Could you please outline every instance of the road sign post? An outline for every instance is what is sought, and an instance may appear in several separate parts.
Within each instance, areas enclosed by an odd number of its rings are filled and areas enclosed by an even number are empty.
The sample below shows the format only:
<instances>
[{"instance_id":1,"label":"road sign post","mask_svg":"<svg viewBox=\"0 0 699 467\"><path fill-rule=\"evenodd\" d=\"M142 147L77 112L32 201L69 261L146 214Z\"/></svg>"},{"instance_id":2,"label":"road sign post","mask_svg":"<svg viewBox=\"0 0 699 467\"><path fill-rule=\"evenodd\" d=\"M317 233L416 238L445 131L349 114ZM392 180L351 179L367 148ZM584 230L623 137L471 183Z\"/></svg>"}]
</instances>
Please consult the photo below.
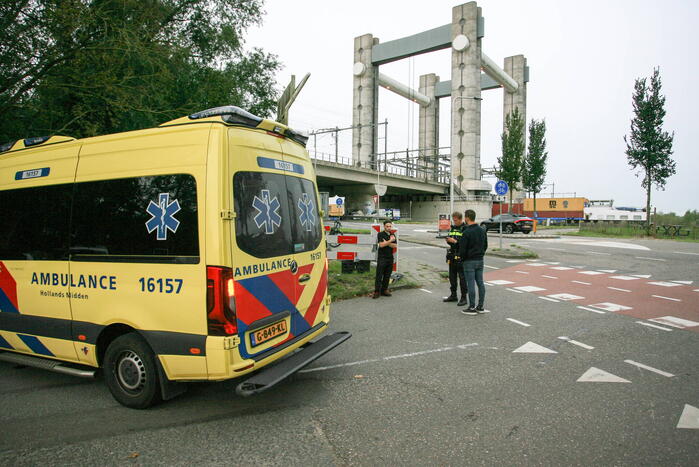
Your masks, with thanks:
<instances>
[{"instance_id":1,"label":"road sign post","mask_svg":"<svg viewBox=\"0 0 699 467\"><path fill-rule=\"evenodd\" d=\"M508 184L502 180L498 180L495 185L495 190L498 195L503 197L508 192L509 188ZM500 204L499 229L499 245L501 251L503 247L502 242L502 201L501 199Z\"/></svg>"}]
</instances>

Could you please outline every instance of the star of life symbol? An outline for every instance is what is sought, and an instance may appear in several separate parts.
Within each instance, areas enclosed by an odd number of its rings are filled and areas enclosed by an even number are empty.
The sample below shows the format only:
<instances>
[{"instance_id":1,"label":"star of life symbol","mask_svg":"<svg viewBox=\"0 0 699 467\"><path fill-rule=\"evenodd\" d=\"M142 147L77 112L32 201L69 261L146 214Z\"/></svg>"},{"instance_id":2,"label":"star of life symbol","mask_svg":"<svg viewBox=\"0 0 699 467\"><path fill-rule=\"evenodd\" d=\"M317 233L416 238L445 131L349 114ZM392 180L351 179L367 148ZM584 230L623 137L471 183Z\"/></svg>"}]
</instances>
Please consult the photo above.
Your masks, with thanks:
<instances>
[{"instance_id":1,"label":"star of life symbol","mask_svg":"<svg viewBox=\"0 0 699 467\"><path fill-rule=\"evenodd\" d=\"M304 226L306 231L312 231L313 227L315 223L315 209L314 205L312 201L309 197L307 193L303 193L303 196L298 201L297 205L301 212L299 216L300 222Z\"/></svg>"},{"instance_id":2,"label":"star of life symbol","mask_svg":"<svg viewBox=\"0 0 699 467\"><path fill-rule=\"evenodd\" d=\"M281 223L282 219L279 213L280 203L277 197L270 199L271 196L269 190L261 190L261 197L255 196L252 205L257 211L254 220L258 228L262 228L264 225L265 234L273 234L275 226L279 227Z\"/></svg>"},{"instance_id":3,"label":"star of life symbol","mask_svg":"<svg viewBox=\"0 0 699 467\"><path fill-rule=\"evenodd\" d=\"M167 240L167 231L176 232L180 224L178 220L174 218L174 214L180 211L181 208L178 199L170 202L169 193L159 193L158 204L151 200L146 210L152 217L145 223L148 233L157 232L156 236L157 240Z\"/></svg>"}]
</instances>

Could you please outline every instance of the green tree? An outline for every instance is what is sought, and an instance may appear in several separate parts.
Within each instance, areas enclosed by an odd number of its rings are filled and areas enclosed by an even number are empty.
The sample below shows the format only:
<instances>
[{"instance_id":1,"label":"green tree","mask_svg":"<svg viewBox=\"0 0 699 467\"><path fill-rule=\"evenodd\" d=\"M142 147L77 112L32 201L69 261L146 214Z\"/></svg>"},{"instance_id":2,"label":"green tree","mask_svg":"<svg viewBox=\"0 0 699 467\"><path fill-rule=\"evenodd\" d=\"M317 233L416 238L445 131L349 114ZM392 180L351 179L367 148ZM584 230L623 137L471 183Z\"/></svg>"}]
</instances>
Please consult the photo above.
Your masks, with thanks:
<instances>
[{"instance_id":1,"label":"green tree","mask_svg":"<svg viewBox=\"0 0 699 467\"><path fill-rule=\"evenodd\" d=\"M522 185L524 190L532 192L533 196L533 209L536 214L536 196L541 191L546 175L546 168L548 153L546 149L546 141L545 137L546 129L546 125L543 119L539 121L532 119L529 126L529 142L528 151L524 159L522 178Z\"/></svg>"},{"instance_id":2,"label":"green tree","mask_svg":"<svg viewBox=\"0 0 699 467\"><path fill-rule=\"evenodd\" d=\"M256 48L244 49L244 32L252 25L261 23L263 0L3 0L0 4L0 110L4 117L0 123L0 141L35 135L61 133L79 137L151 127L168 120L209 107L228 104L238 105L262 116L270 116L276 105L275 75L281 66L276 57Z\"/></svg>"},{"instance_id":3,"label":"green tree","mask_svg":"<svg viewBox=\"0 0 699 467\"><path fill-rule=\"evenodd\" d=\"M647 78L640 78L635 80L633 99L633 108L634 116L631 121L631 134L623 137L627 145L626 154L629 165L636 171L636 176L643 176L641 185L646 191L646 211L647 215L646 226L648 234L650 234L651 191L653 185L660 189L664 189L667 179L676 172L676 162L671 158L674 133L670 134L663 129L664 118L666 114L665 107L665 97L661 93L661 81L659 69L655 68L649 83Z\"/></svg>"},{"instance_id":4,"label":"green tree","mask_svg":"<svg viewBox=\"0 0 699 467\"><path fill-rule=\"evenodd\" d=\"M508 183L509 187L509 212L512 212L512 203L513 191L520 190L520 183L522 179L525 148L524 133L525 122L517 107L513 111L506 116L505 123L505 129L501 136L502 142L502 153L498 160L498 169L495 171L498 178Z\"/></svg>"}]
</instances>

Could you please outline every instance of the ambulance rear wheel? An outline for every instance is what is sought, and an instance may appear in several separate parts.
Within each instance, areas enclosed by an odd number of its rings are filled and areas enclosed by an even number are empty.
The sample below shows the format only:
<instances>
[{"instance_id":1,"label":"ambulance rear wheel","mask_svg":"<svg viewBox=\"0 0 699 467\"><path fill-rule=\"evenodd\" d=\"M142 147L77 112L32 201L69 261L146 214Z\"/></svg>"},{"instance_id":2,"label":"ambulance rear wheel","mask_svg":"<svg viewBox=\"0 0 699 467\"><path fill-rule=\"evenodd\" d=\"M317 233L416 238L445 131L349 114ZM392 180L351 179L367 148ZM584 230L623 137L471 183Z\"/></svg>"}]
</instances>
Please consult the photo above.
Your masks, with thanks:
<instances>
[{"instance_id":1,"label":"ambulance rear wheel","mask_svg":"<svg viewBox=\"0 0 699 467\"><path fill-rule=\"evenodd\" d=\"M146 342L141 337L134 333L129 333L116 338L107 349L104 360L104 375L107 386L115 399L123 405L131 408L144 409L160 402L160 392L157 368L154 354Z\"/></svg>"}]
</instances>

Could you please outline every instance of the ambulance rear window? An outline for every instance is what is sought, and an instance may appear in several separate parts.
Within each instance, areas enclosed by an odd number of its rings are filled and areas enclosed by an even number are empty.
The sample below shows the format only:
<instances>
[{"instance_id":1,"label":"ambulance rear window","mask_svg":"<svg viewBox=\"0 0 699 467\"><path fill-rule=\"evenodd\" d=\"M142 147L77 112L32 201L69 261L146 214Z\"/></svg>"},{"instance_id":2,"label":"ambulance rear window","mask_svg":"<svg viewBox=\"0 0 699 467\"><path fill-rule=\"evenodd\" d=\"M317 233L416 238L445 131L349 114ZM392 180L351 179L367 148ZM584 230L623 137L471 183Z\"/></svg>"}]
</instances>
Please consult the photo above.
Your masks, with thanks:
<instances>
[{"instance_id":1,"label":"ambulance rear window","mask_svg":"<svg viewBox=\"0 0 699 467\"><path fill-rule=\"evenodd\" d=\"M275 257L315 250L318 246L322 237L321 224L317 206L317 192L314 184L309 180L293 176L260 172L236 172L233 182L236 219L236 240L240 249L253 256L260 258Z\"/></svg>"}]
</instances>

